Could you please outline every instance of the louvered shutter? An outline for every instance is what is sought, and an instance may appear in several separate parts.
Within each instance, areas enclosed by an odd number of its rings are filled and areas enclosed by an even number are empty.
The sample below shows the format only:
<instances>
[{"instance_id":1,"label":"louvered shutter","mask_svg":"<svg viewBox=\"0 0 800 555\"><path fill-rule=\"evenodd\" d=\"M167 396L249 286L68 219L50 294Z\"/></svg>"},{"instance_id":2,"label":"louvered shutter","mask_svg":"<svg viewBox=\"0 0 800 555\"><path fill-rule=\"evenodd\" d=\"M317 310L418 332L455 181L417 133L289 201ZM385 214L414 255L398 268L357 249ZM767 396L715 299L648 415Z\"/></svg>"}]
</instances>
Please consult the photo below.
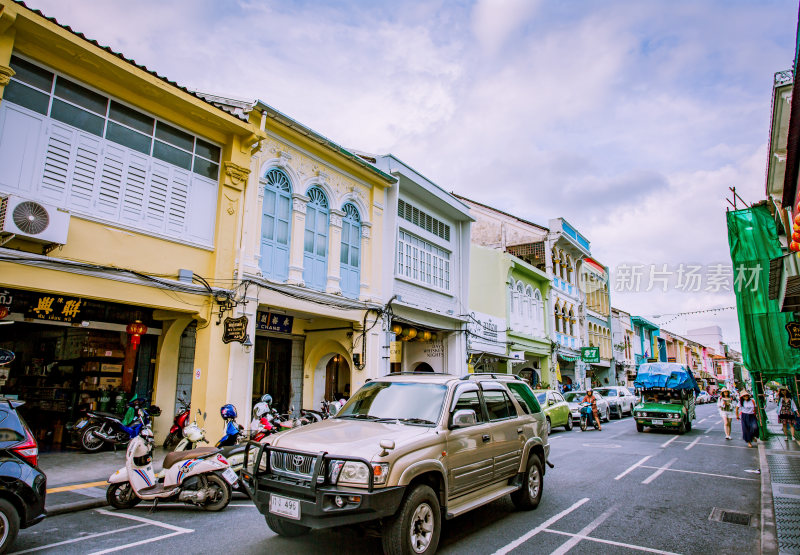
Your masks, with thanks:
<instances>
[{"instance_id":1,"label":"louvered shutter","mask_svg":"<svg viewBox=\"0 0 800 555\"><path fill-rule=\"evenodd\" d=\"M7 191L11 190L28 191L35 189L35 181L39 176L37 169L39 146L43 139L44 117L29 111L18 108L7 102L0 105L0 187Z\"/></svg>"},{"instance_id":2,"label":"louvered shutter","mask_svg":"<svg viewBox=\"0 0 800 555\"><path fill-rule=\"evenodd\" d=\"M168 195L169 191L170 166L153 160L151 163L151 168L145 206L145 215L144 222L146 227L158 231L163 231L166 216Z\"/></svg>"},{"instance_id":3,"label":"louvered shutter","mask_svg":"<svg viewBox=\"0 0 800 555\"><path fill-rule=\"evenodd\" d=\"M49 132L46 141L46 146L40 190L43 196L51 200L64 201L67 188L68 178L71 171L71 164L73 145L76 139L76 134L74 130L51 122Z\"/></svg>"},{"instance_id":4,"label":"louvered shutter","mask_svg":"<svg viewBox=\"0 0 800 555\"><path fill-rule=\"evenodd\" d=\"M91 210L97 184L98 170L98 162L100 158L100 140L91 135L74 132L77 136L71 157L72 165L72 174L69 182L70 186L68 199L69 205L87 210Z\"/></svg>"},{"instance_id":5,"label":"louvered shutter","mask_svg":"<svg viewBox=\"0 0 800 555\"><path fill-rule=\"evenodd\" d=\"M171 234L176 233L183 235L186 229L186 221L188 205L189 185L192 178L190 173L173 167L170 182L167 215L167 226L166 231Z\"/></svg>"},{"instance_id":6,"label":"louvered shutter","mask_svg":"<svg viewBox=\"0 0 800 555\"><path fill-rule=\"evenodd\" d=\"M95 206L97 212L105 218L111 218L116 219L119 215L126 168L127 150L115 146L110 143L106 143L102 162Z\"/></svg>"},{"instance_id":7,"label":"louvered shutter","mask_svg":"<svg viewBox=\"0 0 800 555\"><path fill-rule=\"evenodd\" d=\"M129 151L127 168L125 174L124 190L122 196L122 204L120 217L121 221L132 224L141 225L143 218L145 199L147 184L147 174L149 161L149 157L130 152Z\"/></svg>"}]
</instances>

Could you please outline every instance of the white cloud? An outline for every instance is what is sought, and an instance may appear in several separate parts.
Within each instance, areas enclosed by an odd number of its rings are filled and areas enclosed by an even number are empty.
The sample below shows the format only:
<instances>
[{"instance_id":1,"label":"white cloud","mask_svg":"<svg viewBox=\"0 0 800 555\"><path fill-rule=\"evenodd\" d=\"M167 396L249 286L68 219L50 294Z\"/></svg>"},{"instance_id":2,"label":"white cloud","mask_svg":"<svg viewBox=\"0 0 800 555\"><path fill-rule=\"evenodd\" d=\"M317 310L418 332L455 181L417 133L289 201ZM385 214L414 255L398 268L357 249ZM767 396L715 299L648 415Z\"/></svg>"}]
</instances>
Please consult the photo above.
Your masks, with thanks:
<instances>
[{"instance_id":1,"label":"white cloud","mask_svg":"<svg viewBox=\"0 0 800 555\"><path fill-rule=\"evenodd\" d=\"M539 4L538 0L478 0L473 9L472 18L473 31L484 49L489 54L495 54L512 36L516 32L527 23L529 19L536 11Z\"/></svg>"}]
</instances>

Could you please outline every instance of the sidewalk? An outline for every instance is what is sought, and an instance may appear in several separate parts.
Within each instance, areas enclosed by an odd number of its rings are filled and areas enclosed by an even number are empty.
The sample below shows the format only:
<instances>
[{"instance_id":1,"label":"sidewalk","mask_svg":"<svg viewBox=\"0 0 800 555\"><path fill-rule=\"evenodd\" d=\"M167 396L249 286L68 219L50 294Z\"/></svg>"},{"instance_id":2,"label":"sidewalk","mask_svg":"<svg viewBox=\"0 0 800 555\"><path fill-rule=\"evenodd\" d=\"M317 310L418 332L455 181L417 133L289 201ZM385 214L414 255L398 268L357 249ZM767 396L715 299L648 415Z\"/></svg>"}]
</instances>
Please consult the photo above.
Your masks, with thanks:
<instances>
[{"instance_id":1,"label":"sidewalk","mask_svg":"<svg viewBox=\"0 0 800 555\"><path fill-rule=\"evenodd\" d=\"M762 487L762 553L800 554L800 445L783 437L782 427L777 423L777 416L774 409L767 412L769 422L767 428L772 435L768 440L759 442L758 446L761 465Z\"/></svg>"},{"instance_id":2,"label":"sidewalk","mask_svg":"<svg viewBox=\"0 0 800 555\"><path fill-rule=\"evenodd\" d=\"M46 509L49 515L53 515L107 505L106 496L107 479L117 470L125 465L126 447L121 447L115 452L111 450L92 454L77 450L58 451L42 453L39 458L39 468L47 475ZM167 452L158 446L153 453L154 472L160 471L163 460Z\"/></svg>"}]
</instances>

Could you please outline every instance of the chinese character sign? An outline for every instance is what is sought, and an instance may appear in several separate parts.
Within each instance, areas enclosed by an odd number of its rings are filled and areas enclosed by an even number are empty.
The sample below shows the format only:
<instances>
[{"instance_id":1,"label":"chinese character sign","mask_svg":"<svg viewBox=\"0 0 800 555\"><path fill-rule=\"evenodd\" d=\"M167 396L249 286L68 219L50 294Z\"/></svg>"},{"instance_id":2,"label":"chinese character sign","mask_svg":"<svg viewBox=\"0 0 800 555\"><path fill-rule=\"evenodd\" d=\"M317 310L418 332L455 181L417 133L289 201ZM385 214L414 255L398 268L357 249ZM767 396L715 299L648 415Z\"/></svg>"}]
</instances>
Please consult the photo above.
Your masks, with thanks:
<instances>
[{"instance_id":1,"label":"chinese character sign","mask_svg":"<svg viewBox=\"0 0 800 555\"><path fill-rule=\"evenodd\" d=\"M60 295L41 294L34 297L32 301L28 306L26 310L26 318L64 322L70 322L79 319L81 308L83 304L83 300L78 298L67 297Z\"/></svg>"},{"instance_id":2,"label":"chinese character sign","mask_svg":"<svg viewBox=\"0 0 800 555\"><path fill-rule=\"evenodd\" d=\"M292 333L293 316L274 314L270 312L260 312L257 313L256 329L264 331L269 331L283 333Z\"/></svg>"}]
</instances>

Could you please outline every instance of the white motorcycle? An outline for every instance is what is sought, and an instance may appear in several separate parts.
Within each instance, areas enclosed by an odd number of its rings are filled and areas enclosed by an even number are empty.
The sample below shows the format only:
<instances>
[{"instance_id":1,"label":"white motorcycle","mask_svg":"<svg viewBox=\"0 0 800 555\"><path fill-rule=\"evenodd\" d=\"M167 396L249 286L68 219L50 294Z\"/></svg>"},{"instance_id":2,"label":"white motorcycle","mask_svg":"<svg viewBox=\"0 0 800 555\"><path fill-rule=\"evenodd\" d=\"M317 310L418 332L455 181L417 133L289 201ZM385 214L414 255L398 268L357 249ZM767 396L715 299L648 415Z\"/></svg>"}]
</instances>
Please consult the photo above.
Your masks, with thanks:
<instances>
[{"instance_id":1,"label":"white motorcycle","mask_svg":"<svg viewBox=\"0 0 800 555\"><path fill-rule=\"evenodd\" d=\"M217 448L208 447L168 453L163 461L164 477L163 482L158 481L153 470L152 459L153 435L150 427L144 427L138 436L131 441L127 450L125 467L117 471L108 479L109 484L106 497L109 504L118 509L130 509L142 500L167 501L178 501L199 506L208 511L218 511L224 509L229 503L232 493L231 485L237 483L238 477Z\"/></svg>"}]
</instances>

